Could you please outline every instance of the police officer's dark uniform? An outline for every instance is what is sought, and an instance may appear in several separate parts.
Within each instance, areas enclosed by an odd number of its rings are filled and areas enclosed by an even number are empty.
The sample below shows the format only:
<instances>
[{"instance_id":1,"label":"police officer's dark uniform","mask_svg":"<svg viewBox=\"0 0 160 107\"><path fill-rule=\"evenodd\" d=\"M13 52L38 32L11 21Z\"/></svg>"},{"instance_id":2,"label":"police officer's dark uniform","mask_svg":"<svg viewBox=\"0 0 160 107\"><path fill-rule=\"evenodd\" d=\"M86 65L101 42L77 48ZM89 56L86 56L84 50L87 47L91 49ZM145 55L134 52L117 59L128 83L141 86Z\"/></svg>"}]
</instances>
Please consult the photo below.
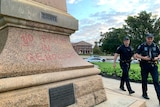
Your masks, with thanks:
<instances>
[{"instance_id":1,"label":"police officer's dark uniform","mask_svg":"<svg viewBox=\"0 0 160 107\"><path fill-rule=\"evenodd\" d=\"M119 46L116 51L116 53L120 54L120 66L122 70L122 75L120 85L120 89L123 89L121 90L126 91L124 88L124 84L126 81L126 85L129 92L129 94L135 93L131 88L129 80L129 72L131 60L131 56L132 57L134 53L133 52L133 48L129 46L127 48L124 44L120 46ZM129 38L127 37L125 37L124 40L129 40Z\"/></svg>"},{"instance_id":2,"label":"police officer's dark uniform","mask_svg":"<svg viewBox=\"0 0 160 107\"><path fill-rule=\"evenodd\" d=\"M137 53L141 55L142 56L148 56L152 59L150 61L146 61L141 59L140 64L141 69L142 83L142 95L145 99L149 99L148 95L147 94L147 82L148 74L150 73L153 79L153 83L157 94L157 96L160 102L160 88L158 80L158 69L157 62L153 61L154 57L156 57L160 54L160 50L158 46L154 43L153 43L150 45L149 45L145 42L140 45L139 46L136 52ZM148 37L152 37L154 35L150 34L145 35Z\"/></svg>"}]
</instances>

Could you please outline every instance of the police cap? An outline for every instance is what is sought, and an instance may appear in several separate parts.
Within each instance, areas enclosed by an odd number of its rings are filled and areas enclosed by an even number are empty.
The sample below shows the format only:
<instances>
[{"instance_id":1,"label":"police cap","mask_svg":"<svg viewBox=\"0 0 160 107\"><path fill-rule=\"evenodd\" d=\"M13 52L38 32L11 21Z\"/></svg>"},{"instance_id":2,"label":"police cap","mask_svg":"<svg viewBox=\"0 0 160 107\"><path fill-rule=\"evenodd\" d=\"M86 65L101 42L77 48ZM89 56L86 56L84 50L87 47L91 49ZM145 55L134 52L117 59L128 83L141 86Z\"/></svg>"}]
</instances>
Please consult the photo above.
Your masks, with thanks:
<instances>
[{"instance_id":1,"label":"police cap","mask_svg":"<svg viewBox=\"0 0 160 107\"><path fill-rule=\"evenodd\" d=\"M153 38L155 36L153 35L154 34L148 33L146 34L146 38Z\"/></svg>"},{"instance_id":2,"label":"police cap","mask_svg":"<svg viewBox=\"0 0 160 107\"><path fill-rule=\"evenodd\" d=\"M126 38L125 36L123 40L125 41L126 40L130 40L130 39L127 35Z\"/></svg>"}]
</instances>

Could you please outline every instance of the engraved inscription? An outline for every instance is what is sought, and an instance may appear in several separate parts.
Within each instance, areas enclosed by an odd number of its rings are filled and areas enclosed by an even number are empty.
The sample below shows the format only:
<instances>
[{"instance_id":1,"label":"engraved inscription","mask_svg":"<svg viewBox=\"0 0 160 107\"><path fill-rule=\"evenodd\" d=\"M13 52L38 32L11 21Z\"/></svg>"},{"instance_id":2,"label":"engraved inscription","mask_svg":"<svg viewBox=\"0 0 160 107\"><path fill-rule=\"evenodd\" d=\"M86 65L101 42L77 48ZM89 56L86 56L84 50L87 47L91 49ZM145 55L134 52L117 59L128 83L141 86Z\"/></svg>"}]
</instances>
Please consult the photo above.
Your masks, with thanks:
<instances>
[{"instance_id":1,"label":"engraved inscription","mask_svg":"<svg viewBox=\"0 0 160 107\"><path fill-rule=\"evenodd\" d=\"M49 89L50 103L50 107L65 107L67 106L75 103L74 89L73 84L69 84L67 85L66 85L54 88Z\"/></svg>"},{"instance_id":2,"label":"engraved inscription","mask_svg":"<svg viewBox=\"0 0 160 107\"><path fill-rule=\"evenodd\" d=\"M55 22L57 22L57 16L47 13L41 12L41 18L47 20Z\"/></svg>"}]
</instances>

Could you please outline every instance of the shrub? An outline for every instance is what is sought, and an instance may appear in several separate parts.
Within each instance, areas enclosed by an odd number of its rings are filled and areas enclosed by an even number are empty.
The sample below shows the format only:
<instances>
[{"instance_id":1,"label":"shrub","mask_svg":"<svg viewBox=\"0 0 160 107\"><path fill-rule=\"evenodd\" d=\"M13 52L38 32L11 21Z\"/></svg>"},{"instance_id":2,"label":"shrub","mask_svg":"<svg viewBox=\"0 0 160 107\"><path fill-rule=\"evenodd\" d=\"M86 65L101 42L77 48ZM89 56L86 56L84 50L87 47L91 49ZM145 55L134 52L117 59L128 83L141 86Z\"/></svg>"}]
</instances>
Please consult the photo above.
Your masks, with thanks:
<instances>
[{"instance_id":1,"label":"shrub","mask_svg":"<svg viewBox=\"0 0 160 107\"><path fill-rule=\"evenodd\" d=\"M116 76L118 78L122 76L122 71L119 65L119 63L115 64L117 65L115 69L113 67L113 63L107 62L94 62L96 63L92 63L99 66L99 70L100 69L102 74L107 76L111 77L115 76L114 77ZM129 76L131 81L140 82L141 82L141 78L142 80L141 75L139 64L131 64L130 70L129 72ZM153 82L151 75L149 74L148 78L148 82L151 83ZM158 65L159 67L159 74L160 72L160 65Z\"/></svg>"}]
</instances>

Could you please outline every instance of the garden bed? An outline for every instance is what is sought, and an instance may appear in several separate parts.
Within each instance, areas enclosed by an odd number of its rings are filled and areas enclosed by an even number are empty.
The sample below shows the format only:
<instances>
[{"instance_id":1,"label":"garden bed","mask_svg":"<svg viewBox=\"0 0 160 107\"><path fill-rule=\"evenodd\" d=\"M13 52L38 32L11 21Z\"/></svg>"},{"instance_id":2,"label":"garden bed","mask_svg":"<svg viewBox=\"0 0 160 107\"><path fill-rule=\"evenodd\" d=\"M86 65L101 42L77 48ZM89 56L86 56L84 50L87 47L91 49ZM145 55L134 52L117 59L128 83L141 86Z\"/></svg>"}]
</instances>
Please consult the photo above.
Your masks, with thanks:
<instances>
[{"instance_id":1,"label":"garden bed","mask_svg":"<svg viewBox=\"0 0 160 107\"><path fill-rule=\"evenodd\" d=\"M115 64L117 65L116 68L113 68L113 63L107 62L94 62L93 64L97 65L101 71L100 75L104 76L105 77L117 79L120 79L122 75L122 71L119 65L119 63ZM141 76L139 64L131 64L130 71L129 70L129 75L130 81L137 82L141 82ZM149 73L148 79L148 83L153 83L153 81L151 76ZM160 73L160 65L158 65L159 67L159 75ZM160 83L160 80L159 81Z\"/></svg>"}]
</instances>

